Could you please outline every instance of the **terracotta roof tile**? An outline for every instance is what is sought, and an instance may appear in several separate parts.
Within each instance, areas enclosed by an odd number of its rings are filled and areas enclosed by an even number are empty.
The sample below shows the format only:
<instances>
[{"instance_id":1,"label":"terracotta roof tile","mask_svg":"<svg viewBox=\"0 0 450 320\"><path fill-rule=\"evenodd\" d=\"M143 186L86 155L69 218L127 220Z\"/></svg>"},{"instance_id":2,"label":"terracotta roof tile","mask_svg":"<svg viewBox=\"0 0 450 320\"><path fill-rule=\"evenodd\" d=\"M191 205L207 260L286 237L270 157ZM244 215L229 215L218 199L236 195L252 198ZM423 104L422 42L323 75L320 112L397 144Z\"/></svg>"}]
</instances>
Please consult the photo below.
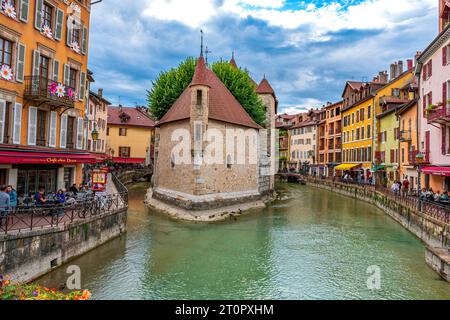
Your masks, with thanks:
<instances>
[{"instance_id":1,"label":"terracotta roof tile","mask_svg":"<svg viewBox=\"0 0 450 320\"><path fill-rule=\"evenodd\" d=\"M275 96L275 93L273 89L267 79L264 78L259 85L256 90L257 93L260 94L271 94Z\"/></svg>"},{"instance_id":2,"label":"terracotta roof tile","mask_svg":"<svg viewBox=\"0 0 450 320\"><path fill-rule=\"evenodd\" d=\"M157 124L159 126L166 123L182 120L190 118L190 110L192 86L199 85L205 85L210 87L209 96L209 118L224 122L236 124L257 129L262 128L256 124L250 116L226 87L214 73L214 72L207 68L202 57L200 57L192 83L188 87L169 110Z\"/></svg>"},{"instance_id":3,"label":"terracotta roof tile","mask_svg":"<svg viewBox=\"0 0 450 320\"><path fill-rule=\"evenodd\" d=\"M122 112L124 112L130 116L130 118L127 122L123 122L120 117L121 111L120 113L120 107L116 106L108 106L108 117L107 124L126 126L155 127L155 122L148 115L143 112L138 110L135 108L123 107Z\"/></svg>"}]
</instances>

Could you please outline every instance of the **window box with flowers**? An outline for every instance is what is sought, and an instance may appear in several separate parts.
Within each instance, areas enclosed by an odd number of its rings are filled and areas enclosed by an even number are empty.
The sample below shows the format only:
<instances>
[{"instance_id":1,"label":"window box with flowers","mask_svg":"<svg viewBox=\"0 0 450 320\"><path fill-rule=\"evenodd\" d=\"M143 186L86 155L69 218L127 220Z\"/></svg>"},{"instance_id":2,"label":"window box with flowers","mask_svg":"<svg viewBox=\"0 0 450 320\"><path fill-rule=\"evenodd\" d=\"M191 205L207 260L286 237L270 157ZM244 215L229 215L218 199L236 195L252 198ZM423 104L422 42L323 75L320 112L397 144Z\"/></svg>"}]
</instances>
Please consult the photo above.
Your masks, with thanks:
<instances>
[{"instance_id":1,"label":"window box with flowers","mask_svg":"<svg viewBox=\"0 0 450 320\"><path fill-rule=\"evenodd\" d=\"M17 18L17 12L14 1L8 0L0 0L0 12L12 19L16 20Z\"/></svg>"},{"instance_id":2,"label":"window box with flowers","mask_svg":"<svg viewBox=\"0 0 450 320\"><path fill-rule=\"evenodd\" d=\"M6 64L2 64L0 68L0 79L1 79L9 81L13 81L14 79L13 69L8 65Z\"/></svg>"}]
</instances>

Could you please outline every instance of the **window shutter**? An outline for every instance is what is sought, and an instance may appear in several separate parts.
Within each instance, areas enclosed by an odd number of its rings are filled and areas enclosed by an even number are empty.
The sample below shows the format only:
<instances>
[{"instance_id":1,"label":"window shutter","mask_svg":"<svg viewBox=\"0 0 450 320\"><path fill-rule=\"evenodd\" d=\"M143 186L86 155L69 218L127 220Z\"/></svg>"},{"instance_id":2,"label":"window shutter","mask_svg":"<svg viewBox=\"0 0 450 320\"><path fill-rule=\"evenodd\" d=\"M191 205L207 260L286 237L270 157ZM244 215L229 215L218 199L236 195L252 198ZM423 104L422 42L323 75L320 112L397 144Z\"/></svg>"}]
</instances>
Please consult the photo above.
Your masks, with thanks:
<instances>
[{"instance_id":1,"label":"window shutter","mask_svg":"<svg viewBox=\"0 0 450 320\"><path fill-rule=\"evenodd\" d=\"M60 64L58 60L53 60L53 75L52 80L56 82L59 82L59 72Z\"/></svg>"},{"instance_id":2,"label":"window shutter","mask_svg":"<svg viewBox=\"0 0 450 320\"><path fill-rule=\"evenodd\" d=\"M21 140L21 134L22 114L22 104L18 103L15 103L14 111L13 130L13 144L20 144Z\"/></svg>"},{"instance_id":3,"label":"window shutter","mask_svg":"<svg viewBox=\"0 0 450 320\"><path fill-rule=\"evenodd\" d=\"M445 46L442 50L442 60L443 66L446 66L447 64L447 54L448 46Z\"/></svg>"},{"instance_id":4,"label":"window shutter","mask_svg":"<svg viewBox=\"0 0 450 320\"><path fill-rule=\"evenodd\" d=\"M65 86L69 86L70 78L70 66L68 64L64 64L63 77L63 83ZM74 87L73 89L75 89Z\"/></svg>"},{"instance_id":5,"label":"window shutter","mask_svg":"<svg viewBox=\"0 0 450 320\"><path fill-rule=\"evenodd\" d=\"M425 95L423 98L423 106L424 112L427 106L427 98Z\"/></svg>"},{"instance_id":6,"label":"window shutter","mask_svg":"<svg viewBox=\"0 0 450 320\"><path fill-rule=\"evenodd\" d=\"M60 140L60 148L66 148L67 138L67 124L68 116L64 114L64 115L61 116L61 121Z\"/></svg>"},{"instance_id":7,"label":"window shutter","mask_svg":"<svg viewBox=\"0 0 450 320\"><path fill-rule=\"evenodd\" d=\"M80 75L80 84L79 95L79 99L80 101L84 101L85 95L85 90L86 74L83 72L81 72Z\"/></svg>"},{"instance_id":8,"label":"window shutter","mask_svg":"<svg viewBox=\"0 0 450 320\"><path fill-rule=\"evenodd\" d=\"M83 145L83 118L79 117L78 116L77 123L77 133L76 148L78 149L82 149Z\"/></svg>"},{"instance_id":9,"label":"window shutter","mask_svg":"<svg viewBox=\"0 0 450 320\"><path fill-rule=\"evenodd\" d=\"M430 60L429 63L429 69L428 67L429 77L433 76L432 75L432 60Z\"/></svg>"},{"instance_id":10,"label":"window shutter","mask_svg":"<svg viewBox=\"0 0 450 320\"><path fill-rule=\"evenodd\" d=\"M40 56L40 52L38 50L34 50L33 53L33 64L32 75L35 76L39 76L39 70Z\"/></svg>"},{"instance_id":11,"label":"window shutter","mask_svg":"<svg viewBox=\"0 0 450 320\"><path fill-rule=\"evenodd\" d=\"M18 43L17 58L16 78L17 81L19 82L23 82L24 80L25 57L26 52L25 49L25 45L21 43Z\"/></svg>"},{"instance_id":12,"label":"window shutter","mask_svg":"<svg viewBox=\"0 0 450 320\"><path fill-rule=\"evenodd\" d=\"M67 20L67 24L66 41L66 45L70 47L71 46L72 36L74 25L74 19L69 16L68 16Z\"/></svg>"},{"instance_id":13,"label":"window shutter","mask_svg":"<svg viewBox=\"0 0 450 320\"><path fill-rule=\"evenodd\" d=\"M431 91L428 95L428 104L431 105L433 104L432 96L432 92Z\"/></svg>"},{"instance_id":14,"label":"window shutter","mask_svg":"<svg viewBox=\"0 0 450 320\"><path fill-rule=\"evenodd\" d=\"M81 52L84 56L87 52L87 45L88 29L87 27L83 25L82 41L81 48Z\"/></svg>"},{"instance_id":15,"label":"window shutter","mask_svg":"<svg viewBox=\"0 0 450 320\"><path fill-rule=\"evenodd\" d=\"M4 138L5 120L6 102L5 100L0 100L0 143L3 143Z\"/></svg>"},{"instance_id":16,"label":"window shutter","mask_svg":"<svg viewBox=\"0 0 450 320\"><path fill-rule=\"evenodd\" d=\"M427 77L427 69L425 65L423 67L423 76L422 77L423 81L425 81Z\"/></svg>"},{"instance_id":17,"label":"window shutter","mask_svg":"<svg viewBox=\"0 0 450 320\"><path fill-rule=\"evenodd\" d=\"M57 112L53 111L51 111L50 116L50 123L49 142L49 147L56 147L56 139L57 121Z\"/></svg>"},{"instance_id":18,"label":"window shutter","mask_svg":"<svg viewBox=\"0 0 450 320\"><path fill-rule=\"evenodd\" d=\"M43 19L42 14L43 4L43 0L36 0L35 9L35 28L40 31L42 30Z\"/></svg>"},{"instance_id":19,"label":"window shutter","mask_svg":"<svg viewBox=\"0 0 450 320\"><path fill-rule=\"evenodd\" d=\"M29 12L29 0L21 0L20 3L20 12L19 19L23 22L28 22Z\"/></svg>"},{"instance_id":20,"label":"window shutter","mask_svg":"<svg viewBox=\"0 0 450 320\"><path fill-rule=\"evenodd\" d=\"M64 16L64 11L60 9L57 9L56 17L55 22L55 28L54 26L55 34L55 39L59 41L62 39L62 35Z\"/></svg>"},{"instance_id":21,"label":"window shutter","mask_svg":"<svg viewBox=\"0 0 450 320\"><path fill-rule=\"evenodd\" d=\"M442 134L442 143L441 147L442 155L446 155L447 153L446 146L447 142L446 135L447 128L446 126L442 126L441 128Z\"/></svg>"},{"instance_id":22,"label":"window shutter","mask_svg":"<svg viewBox=\"0 0 450 320\"><path fill-rule=\"evenodd\" d=\"M37 127L37 108L35 107L29 107L28 116L28 145L34 146L36 145Z\"/></svg>"}]
</instances>

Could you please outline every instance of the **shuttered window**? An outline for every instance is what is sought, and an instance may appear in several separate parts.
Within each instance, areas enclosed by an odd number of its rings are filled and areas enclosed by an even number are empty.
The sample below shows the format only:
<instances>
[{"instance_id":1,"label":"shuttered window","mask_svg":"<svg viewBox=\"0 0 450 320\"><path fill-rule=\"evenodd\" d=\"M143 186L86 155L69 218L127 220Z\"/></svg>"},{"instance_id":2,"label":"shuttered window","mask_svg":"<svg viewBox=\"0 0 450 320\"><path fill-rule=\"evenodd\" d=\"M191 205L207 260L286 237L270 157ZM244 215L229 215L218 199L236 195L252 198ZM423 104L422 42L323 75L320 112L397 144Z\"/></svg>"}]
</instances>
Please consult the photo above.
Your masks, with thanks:
<instances>
[{"instance_id":1,"label":"shuttered window","mask_svg":"<svg viewBox=\"0 0 450 320\"><path fill-rule=\"evenodd\" d=\"M23 22L28 22L29 12L29 0L20 0L20 6L19 15L19 19Z\"/></svg>"},{"instance_id":2,"label":"shuttered window","mask_svg":"<svg viewBox=\"0 0 450 320\"><path fill-rule=\"evenodd\" d=\"M67 132L68 116L65 114L64 113L61 117L61 121L60 138L60 148L66 148L67 144Z\"/></svg>"},{"instance_id":3,"label":"shuttered window","mask_svg":"<svg viewBox=\"0 0 450 320\"><path fill-rule=\"evenodd\" d=\"M22 115L22 104L18 103L16 103L14 109L13 131L13 144L20 144L21 142L21 135Z\"/></svg>"},{"instance_id":4,"label":"shuttered window","mask_svg":"<svg viewBox=\"0 0 450 320\"><path fill-rule=\"evenodd\" d=\"M37 108L35 107L29 107L28 114L28 145L35 146L36 144L37 123Z\"/></svg>"},{"instance_id":5,"label":"shuttered window","mask_svg":"<svg viewBox=\"0 0 450 320\"><path fill-rule=\"evenodd\" d=\"M64 11L60 9L57 9L55 23L55 29L54 27L55 33L55 39L59 41L62 39L62 35L64 16Z\"/></svg>"},{"instance_id":6,"label":"shuttered window","mask_svg":"<svg viewBox=\"0 0 450 320\"><path fill-rule=\"evenodd\" d=\"M76 148L78 149L82 149L83 147L83 118L79 117L78 116L77 123L77 135Z\"/></svg>"},{"instance_id":7,"label":"shuttered window","mask_svg":"<svg viewBox=\"0 0 450 320\"><path fill-rule=\"evenodd\" d=\"M5 122L5 117L7 105L7 102L4 100L0 100L0 143L4 143L4 134L6 125Z\"/></svg>"},{"instance_id":8,"label":"shuttered window","mask_svg":"<svg viewBox=\"0 0 450 320\"><path fill-rule=\"evenodd\" d=\"M21 82L25 81L24 80L25 59L26 55L26 48L24 44L18 42L17 58L16 77L16 81Z\"/></svg>"},{"instance_id":9,"label":"shuttered window","mask_svg":"<svg viewBox=\"0 0 450 320\"><path fill-rule=\"evenodd\" d=\"M12 53L13 43L10 41L0 37L0 66L3 65L7 65L11 67L12 65Z\"/></svg>"},{"instance_id":10,"label":"shuttered window","mask_svg":"<svg viewBox=\"0 0 450 320\"><path fill-rule=\"evenodd\" d=\"M57 112L53 111L50 113L50 117L49 136L49 147L56 147L56 139L57 133L56 135L57 125Z\"/></svg>"}]
</instances>

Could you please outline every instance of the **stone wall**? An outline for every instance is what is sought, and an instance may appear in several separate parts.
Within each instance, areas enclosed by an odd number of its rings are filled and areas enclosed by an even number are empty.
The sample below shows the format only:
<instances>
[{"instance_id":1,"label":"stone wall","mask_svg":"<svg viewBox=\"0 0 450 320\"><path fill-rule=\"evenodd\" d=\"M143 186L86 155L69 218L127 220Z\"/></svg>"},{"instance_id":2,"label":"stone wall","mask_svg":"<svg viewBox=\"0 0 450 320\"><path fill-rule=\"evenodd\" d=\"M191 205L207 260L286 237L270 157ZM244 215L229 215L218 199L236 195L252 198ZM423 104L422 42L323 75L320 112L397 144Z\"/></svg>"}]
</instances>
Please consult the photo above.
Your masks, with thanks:
<instances>
[{"instance_id":1,"label":"stone wall","mask_svg":"<svg viewBox=\"0 0 450 320\"><path fill-rule=\"evenodd\" d=\"M68 226L44 230L40 230L14 235L4 235L0 236L0 274L9 274L13 276L15 281L24 282L29 282L43 275L74 258L83 254L116 237L122 234L126 231L127 216L127 209L125 208L116 212L99 217L94 217Z\"/></svg>"}]
</instances>

